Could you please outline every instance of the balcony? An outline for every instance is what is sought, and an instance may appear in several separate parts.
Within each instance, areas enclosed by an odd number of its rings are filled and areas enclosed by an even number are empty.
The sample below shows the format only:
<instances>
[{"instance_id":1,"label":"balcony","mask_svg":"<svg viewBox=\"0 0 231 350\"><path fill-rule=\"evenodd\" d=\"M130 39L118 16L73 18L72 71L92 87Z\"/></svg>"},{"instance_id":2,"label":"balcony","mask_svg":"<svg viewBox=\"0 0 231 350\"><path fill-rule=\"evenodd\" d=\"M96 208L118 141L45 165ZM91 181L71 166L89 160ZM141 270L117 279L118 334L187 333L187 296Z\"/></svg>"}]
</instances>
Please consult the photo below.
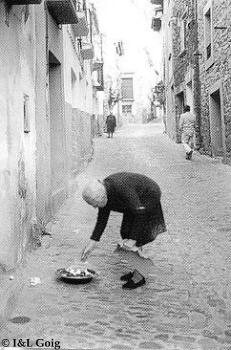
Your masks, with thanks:
<instances>
[{"instance_id":1,"label":"balcony","mask_svg":"<svg viewBox=\"0 0 231 350\"><path fill-rule=\"evenodd\" d=\"M7 3L10 5L26 5L35 4L39 4L43 1L41 0L7 0Z\"/></svg>"},{"instance_id":2,"label":"balcony","mask_svg":"<svg viewBox=\"0 0 231 350\"><path fill-rule=\"evenodd\" d=\"M157 17L153 17L151 27L154 31L160 31L161 27L161 18Z\"/></svg>"},{"instance_id":3,"label":"balcony","mask_svg":"<svg viewBox=\"0 0 231 350\"><path fill-rule=\"evenodd\" d=\"M80 49L80 50L83 60L89 60L94 58L94 49L92 44L91 43L87 43L81 42Z\"/></svg>"},{"instance_id":4,"label":"balcony","mask_svg":"<svg viewBox=\"0 0 231 350\"><path fill-rule=\"evenodd\" d=\"M87 19L87 12L86 5L85 1L78 1L77 4L77 12L78 22L77 24L73 24L72 27L74 34L76 37L87 36L89 32L88 24Z\"/></svg>"},{"instance_id":5,"label":"balcony","mask_svg":"<svg viewBox=\"0 0 231 350\"><path fill-rule=\"evenodd\" d=\"M151 0L151 3L155 5L161 5L163 8L163 0Z\"/></svg>"},{"instance_id":6,"label":"balcony","mask_svg":"<svg viewBox=\"0 0 231 350\"><path fill-rule=\"evenodd\" d=\"M155 16L158 17L162 16L163 12L163 7L161 6L157 6L155 9Z\"/></svg>"},{"instance_id":7,"label":"balcony","mask_svg":"<svg viewBox=\"0 0 231 350\"><path fill-rule=\"evenodd\" d=\"M93 67L93 74L94 78L93 80L93 84L97 91L104 91L104 85L103 68L103 62L94 62Z\"/></svg>"},{"instance_id":8,"label":"balcony","mask_svg":"<svg viewBox=\"0 0 231 350\"><path fill-rule=\"evenodd\" d=\"M78 23L78 18L76 8L76 1L74 0L48 0L46 1L48 9L52 17L53 17L57 24L74 24Z\"/></svg>"}]
</instances>

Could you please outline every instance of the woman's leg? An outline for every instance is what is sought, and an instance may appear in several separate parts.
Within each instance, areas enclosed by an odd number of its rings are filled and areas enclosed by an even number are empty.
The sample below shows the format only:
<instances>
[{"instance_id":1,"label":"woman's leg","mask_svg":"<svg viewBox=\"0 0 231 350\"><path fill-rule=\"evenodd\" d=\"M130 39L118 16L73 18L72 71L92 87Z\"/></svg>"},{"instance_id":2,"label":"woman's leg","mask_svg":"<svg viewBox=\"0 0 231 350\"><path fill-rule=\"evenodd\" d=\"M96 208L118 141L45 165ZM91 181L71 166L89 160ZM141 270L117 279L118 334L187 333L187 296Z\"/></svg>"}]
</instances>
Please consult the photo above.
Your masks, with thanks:
<instances>
[{"instance_id":1,"label":"woman's leg","mask_svg":"<svg viewBox=\"0 0 231 350\"><path fill-rule=\"evenodd\" d=\"M192 155L194 148L194 135L191 135L189 141L189 146L191 149L191 151L189 153L189 159L191 160L192 159Z\"/></svg>"},{"instance_id":2,"label":"woman's leg","mask_svg":"<svg viewBox=\"0 0 231 350\"><path fill-rule=\"evenodd\" d=\"M188 155L191 151L191 146L190 148L189 142L190 136L188 134L184 133L182 135L182 143L186 153L186 159L190 159L188 157Z\"/></svg>"}]
</instances>

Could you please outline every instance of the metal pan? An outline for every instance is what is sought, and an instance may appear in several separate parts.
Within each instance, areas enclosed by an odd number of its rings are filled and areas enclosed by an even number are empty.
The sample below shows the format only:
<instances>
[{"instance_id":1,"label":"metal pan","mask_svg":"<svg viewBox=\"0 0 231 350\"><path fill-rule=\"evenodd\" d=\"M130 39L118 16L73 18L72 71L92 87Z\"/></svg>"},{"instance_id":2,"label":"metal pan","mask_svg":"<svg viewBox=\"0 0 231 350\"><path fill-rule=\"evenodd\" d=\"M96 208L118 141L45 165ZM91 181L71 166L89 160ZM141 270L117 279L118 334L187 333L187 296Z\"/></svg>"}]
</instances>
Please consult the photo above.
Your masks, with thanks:
<instances>
[{"instance_id":1,"label":"metal pan","mask_svg":"<svg viewBox=\"0 0 231 350\"><path fill-rule=\"evenodd\" d=\"M57 279L63 281L67 283L76 284L85 284L91 282L95 275L96 274L95 271L91 270L88 269L89 275L85 276L75 276L71 274L64 268L57 270L56 275L57 275Z\"/></svg>"}]
</instances>

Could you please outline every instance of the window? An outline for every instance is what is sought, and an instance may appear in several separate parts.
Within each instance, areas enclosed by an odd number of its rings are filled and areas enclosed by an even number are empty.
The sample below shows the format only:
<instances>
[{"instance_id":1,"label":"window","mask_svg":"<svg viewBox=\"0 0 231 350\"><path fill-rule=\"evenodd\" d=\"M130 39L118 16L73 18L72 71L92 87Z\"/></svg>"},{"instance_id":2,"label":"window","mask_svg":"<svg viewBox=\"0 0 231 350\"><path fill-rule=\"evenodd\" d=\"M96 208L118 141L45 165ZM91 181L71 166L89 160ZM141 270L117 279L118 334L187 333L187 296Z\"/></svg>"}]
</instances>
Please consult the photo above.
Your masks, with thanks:
<instances>
[{"instance_id":1,"label":"window","mask_svg":"<svg viewBox=\"0 0 231 350\"><path fill-rule=\"evenodd\" d=\"M210 0L207 4L204 9L204 48L205 46L204 54L206 62L206 68L209 68L213 62L213 51L212 32L212 1Z\"/></svg>"},{"instance_id":2,"label":"window","mask_svg":"<svg viewBox=\"0 0 231 350\"><path fill-rule=\"evenodd\" d=\"M122 94L122 99L132 99L133 101L133 78L122 78L121 90Z\"/></svg>"},{"instance_id":3,"label":"window","mask_svg":"<svg viewBox=\"0 0 231 350\"><path fill-rule=\"evenodd\" d=\"M29 107L29 96L25 94L24 95L23 107L24 119L24 133L29 133L30 131L30 124Z\"/></svg>"},{"instance_id":4,"label":"window","mask_svg":"<svg viewBox=\"0 0 231 350\"><path fill-rule=\"evenodd\" d=\"M209 9L207 13L205 15L205 39L206 55L206 59L209 59L211 56L211 9Z\"/></svg>"},{"instance_id":5,"label":"window","mask_svg":"<svg viewBox=\"0 0 231 350\"><path fill-rule=\"evenodd\" d=\"M180 34L181 48L181 52L185 51L186 47L186 19L184 18L182 18L181 23L180 30Z\"/></svg>"},{"instance_id":6,"label":"window","mask_svg":"<svg viewBox=\"0 0 231 350\"><path fill-rule=\"evenodd\" d=\"M131 114L132 112L132 105L122 105L122 113L125 114Z\"/></svg>"},{"instance_id":7,"label":"window","mask_svg":"<svg viewBox=\"0 0 231 350\"><path fill-rule=\"evenodd\" d=\"M186 49L186 36L187 22L186 18L187 16L187 12L184 12L183 16L181 17L180 26L180 49L181 53L185 51Z\"/></svg>"}]
</instances>

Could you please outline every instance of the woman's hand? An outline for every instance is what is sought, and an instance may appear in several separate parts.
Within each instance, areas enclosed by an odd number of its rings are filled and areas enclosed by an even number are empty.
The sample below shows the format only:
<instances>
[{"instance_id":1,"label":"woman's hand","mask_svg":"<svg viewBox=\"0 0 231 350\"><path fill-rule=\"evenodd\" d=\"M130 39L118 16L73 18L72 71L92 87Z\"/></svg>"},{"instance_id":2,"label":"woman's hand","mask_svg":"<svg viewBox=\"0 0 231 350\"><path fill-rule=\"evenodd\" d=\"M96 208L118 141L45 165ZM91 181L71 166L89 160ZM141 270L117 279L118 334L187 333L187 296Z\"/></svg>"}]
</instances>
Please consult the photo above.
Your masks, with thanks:
<instances>
[{"instance_id":1,"label":"woman's hand","mask_svg":"<svg viewBox=\"0 0 231 350\"><path fill-rule=\"evenodd\" d=\"M88 257L92 252L96 246L97 244L98 243L94 240L90 239L87 245L82 252L81 257L81 261L86 261Z\"/></svg>"}]
</instances>

